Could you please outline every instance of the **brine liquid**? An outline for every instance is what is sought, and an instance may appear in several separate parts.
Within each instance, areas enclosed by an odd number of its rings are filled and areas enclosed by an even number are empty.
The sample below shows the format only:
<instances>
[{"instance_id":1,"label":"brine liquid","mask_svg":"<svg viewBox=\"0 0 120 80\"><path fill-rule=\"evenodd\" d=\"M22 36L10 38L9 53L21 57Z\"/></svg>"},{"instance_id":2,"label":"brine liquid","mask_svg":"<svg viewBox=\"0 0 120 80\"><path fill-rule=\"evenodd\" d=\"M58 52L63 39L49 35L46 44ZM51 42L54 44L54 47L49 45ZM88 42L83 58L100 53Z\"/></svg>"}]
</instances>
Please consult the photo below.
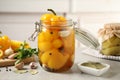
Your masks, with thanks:
<instances>
[{"instance_id":1,"label":"brine liquid","mask_svg":"<svg viewBox=\"0 0 120 80\"><path fill-rule=\"evenodd\" d=\"M50 29L46 28L42 29L43 30L39 33L38 38L38 43L39 53L38 55L40 64L45 70L53 72L59 72L69 70L72 66L74 62L74 55L75 43L74 32L73 28L67 27L69 28L54 29L48 28Z\"/></svg>"}]
</instances>

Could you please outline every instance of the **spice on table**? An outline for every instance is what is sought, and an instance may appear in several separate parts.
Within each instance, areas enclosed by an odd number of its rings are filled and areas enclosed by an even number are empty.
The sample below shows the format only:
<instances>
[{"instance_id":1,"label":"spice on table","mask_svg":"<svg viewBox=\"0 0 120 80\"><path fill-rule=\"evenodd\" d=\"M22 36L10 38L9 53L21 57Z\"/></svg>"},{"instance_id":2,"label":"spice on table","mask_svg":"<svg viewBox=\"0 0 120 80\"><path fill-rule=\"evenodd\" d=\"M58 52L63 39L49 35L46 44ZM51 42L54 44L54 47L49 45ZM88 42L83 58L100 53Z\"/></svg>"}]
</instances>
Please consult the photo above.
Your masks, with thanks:
<instances>
[{"instance_id":1,"label":"spice on table","mask_svg":"<svg viewBox=\"0 0 120 80\"><path fill-rule=\"evenodd\" d=\"M29 71L27 70L14 70L14 72L20 74L27 73Z\"/></svg>"},{"instance_id":2,"label":"spice on table","mask_svg":"<svg viewBox=\"0 0 120 80\"><path fill-rule=\"evenodd\" d=\"M83 63L80 65L93 68L97 69L101 69L105 67L105 66L98 62L87 62Z\"/></svg>"},{"instance_id":3,"label":"spice on table","mask_svg":"<svg viewBox=\"0 0 120 80\"><path fill-rule=\"evenodd\" d=\"M37 74L39 72L37 70L33 69L32 68L29 72L33 75Z\"/></svg>"},{"instance_id":4,"label":"spice on table","mask_svg":"<svg viewBox=\"0 0 120 80\"><path fill-rule=\"evenodd\" d=\"M6 71L8 71L8 67L6 67Z\"/></svg>"},{"instance_id":5,"label":"spice on table","mask_svg":"<svg viewBox=\"0 0 120 80\"><path fill-rule=\"evenodd\" d=\"M12 71L10 68L9 71Z\"/></svg>"}]
</instances>

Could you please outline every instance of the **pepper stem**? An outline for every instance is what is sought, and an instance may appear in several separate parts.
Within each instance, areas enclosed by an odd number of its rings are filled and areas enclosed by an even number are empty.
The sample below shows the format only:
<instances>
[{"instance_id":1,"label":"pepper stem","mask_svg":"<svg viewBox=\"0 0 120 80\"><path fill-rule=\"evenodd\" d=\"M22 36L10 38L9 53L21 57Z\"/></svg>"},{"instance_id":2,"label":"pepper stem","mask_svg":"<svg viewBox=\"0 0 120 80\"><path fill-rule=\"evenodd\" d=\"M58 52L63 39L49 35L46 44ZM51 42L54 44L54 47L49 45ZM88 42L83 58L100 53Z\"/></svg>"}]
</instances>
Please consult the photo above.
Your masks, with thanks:
<instances>
[{"instance_id":1,"label":"pepper stem","mask_svg":"<svg viewBox=\"0 0 120 80\"><path fill-rule=\"evenodd\" d=\"M1 34L2 34L1 30L0 33Z\"/></svg>"},{"instance_id":2,"label":"pepper stem","mask_svg":"<svg viewBox=\"0 0 120 80\"><path fill-rule=\"evenodd\" d=\"M2 34L2 33L0 30L0 38Z\"/></svg>"},{"instance_id":3,"label":"pepper stem","mask_svg":"<svg viewBox=\"0 0 120 80\"><path fill-rule=\"evenodd\" d=\"M55 15L56 15L55 11L51 9L46 9L49 11L50 11Z\"/></svg>"}]
</instances>

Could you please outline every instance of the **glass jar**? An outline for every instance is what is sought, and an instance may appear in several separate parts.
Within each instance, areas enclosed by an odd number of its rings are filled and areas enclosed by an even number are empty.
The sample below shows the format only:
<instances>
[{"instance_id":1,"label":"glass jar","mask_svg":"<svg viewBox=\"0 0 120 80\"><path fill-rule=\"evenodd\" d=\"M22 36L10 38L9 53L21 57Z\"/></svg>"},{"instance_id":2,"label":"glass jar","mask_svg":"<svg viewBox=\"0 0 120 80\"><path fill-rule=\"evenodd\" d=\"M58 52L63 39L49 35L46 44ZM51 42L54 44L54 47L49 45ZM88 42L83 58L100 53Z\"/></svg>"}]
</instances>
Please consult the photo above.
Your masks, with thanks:
<instances>
[{"instance_id":1,"label":"glass jar","mask_svg":"<svg viewBox=\"0 0 120 80\"><path fill-rule=\"evenodd\" d=\"M72 66L74 62L74 56L75 44L74 27L72 20L68 20L65 22L52 22L50 23L55 25L51 26L53 25L48 25L46 24L47 22L40 21L39 27L40 29L39 28L38 39L38 46L39 52L38 54L39 62L43 69L44 69L51 72L59 72L69 70Z\"/></svg>"},{"instance_id":2,"label":"glass jar","mask_svg":"<svg viewBox=\"0 0 120 80\"><path fill-rule=\"evenodd\" d=\"M111 56L119 56L120 54L120 23L107 23L109 24L105 24L104 27L105 28L100 29L99 32L100 38L101 48L100 52L104 55Z\"/></svg>"}]
</instances>

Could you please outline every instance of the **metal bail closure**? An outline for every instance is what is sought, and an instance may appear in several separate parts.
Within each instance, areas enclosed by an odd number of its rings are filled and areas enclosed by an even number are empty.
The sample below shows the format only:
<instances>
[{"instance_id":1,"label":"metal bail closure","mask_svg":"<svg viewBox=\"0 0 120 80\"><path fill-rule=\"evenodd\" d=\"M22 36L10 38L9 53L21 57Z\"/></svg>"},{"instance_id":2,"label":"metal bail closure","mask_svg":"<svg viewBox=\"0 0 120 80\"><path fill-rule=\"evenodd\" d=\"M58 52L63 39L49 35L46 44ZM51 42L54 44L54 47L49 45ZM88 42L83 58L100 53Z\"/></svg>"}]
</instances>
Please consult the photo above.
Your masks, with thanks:
<instances>
[{"instance_id":1,"label":"metal bail closure","mask_svg":"<svg viewBox=\"0 0 120 80\"><path fill-rule=\"evenodd\" d=\"M40 31L40 23L39 22L35 22L35 29L31 36L28 38L28 40L33 41L35 40L38 35L38 34Z\"/></svg>"}]
</instances>

